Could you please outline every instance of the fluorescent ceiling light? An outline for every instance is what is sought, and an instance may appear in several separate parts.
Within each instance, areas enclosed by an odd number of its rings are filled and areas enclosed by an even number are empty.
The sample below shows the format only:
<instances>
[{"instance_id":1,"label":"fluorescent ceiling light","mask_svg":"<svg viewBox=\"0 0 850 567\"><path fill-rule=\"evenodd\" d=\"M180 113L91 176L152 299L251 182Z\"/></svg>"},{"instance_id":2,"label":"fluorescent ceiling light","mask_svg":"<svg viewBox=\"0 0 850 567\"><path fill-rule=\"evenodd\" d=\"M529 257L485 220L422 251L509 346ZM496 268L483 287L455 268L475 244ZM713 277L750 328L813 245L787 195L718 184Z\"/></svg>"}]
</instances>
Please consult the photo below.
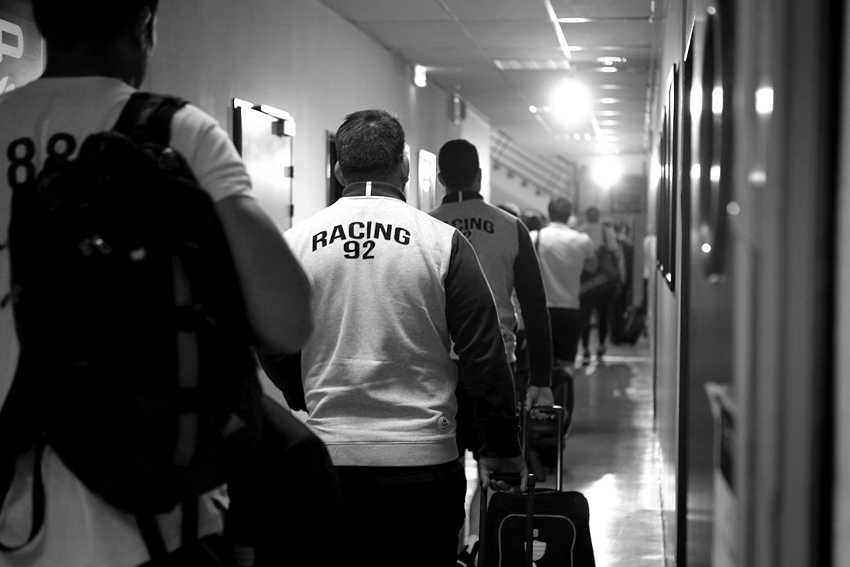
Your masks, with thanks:
<instances>
[{"instance_id":1,"label":"fluorescent ceiling light","mask_svg":"<svg viewBox=\"0 0 850 567\"><path fill-rule=\"evenodd\" d=\"M498 59L493 61L497 68L501 70L569 70L571 66L570 62L565 59L561 59L555 60L551 59L539 60L500 60Z\"/></svg>"},{"instance_id":2,"label":"fluorescent ceiling light","mask_svg":"<svg viewBox=\"0 0 850 567\"><path fill-rule=\"evenodd\" d=\"M587 89L584 84L574 79L567 79L557 84L552 93L550 103L553 110L560 119L568 123L573 123L586 118L590 110L590 97Z\"/></svg>"},{"instance_id":3,"label":"fluorescent ceiling light","mask_svg":"<svg viewBox=\"0 0 850 567\"><path fill-rule=\"evenodd\" d=\"M592 164L591 175L592 179L604 190L608 190L619 181L622 176L622 168L619 160L611 158L605 158L596 161Z\"/></svg>"},{"instance_id":4,"label":"fluorescent ceiling light","mask_svg":"<svg viewBox=\"0 0 850 567\"><path fill-rule=\"evenodd\" d=\"M605 73L614 73L618 72L618 68L611 66L605 66L607 67L603 67L599 68L599 71Z\"/></svg>"},{"instance_id":5,"label":"fluorescent ceiling light","mask_svg":"<svg viewBox=\"0 0 850 567\"><path fill-rule=\"evenodd\" d=\"M604 65L609 66L613 65L615 63L624 63L628 61L625 57L615 56L602 56L596 58L595 61Z\"/></svg>"},{"instance_id":6,"label":"fluorescent ceiling light","mask_svg":"<svg viewBox=\"0 0 850 567\"><path fill-rule=\"evenodd\" d=\"M427 72L426 67L416 64L414 67L414 85L418 87L423 87L427 86Z\"/></svg>"},{"instance_id":7,"label":"fluorescent ceiling light","mask_svg":"<svg viewBox=\"0 0 850 567\"><path fill-rule=\"evenodd\" d=\"M613 98L603 98L599 100L601 101L599 102L607 104L612 104L617 102L617 99Z\"/></svg>"}]
</instances>

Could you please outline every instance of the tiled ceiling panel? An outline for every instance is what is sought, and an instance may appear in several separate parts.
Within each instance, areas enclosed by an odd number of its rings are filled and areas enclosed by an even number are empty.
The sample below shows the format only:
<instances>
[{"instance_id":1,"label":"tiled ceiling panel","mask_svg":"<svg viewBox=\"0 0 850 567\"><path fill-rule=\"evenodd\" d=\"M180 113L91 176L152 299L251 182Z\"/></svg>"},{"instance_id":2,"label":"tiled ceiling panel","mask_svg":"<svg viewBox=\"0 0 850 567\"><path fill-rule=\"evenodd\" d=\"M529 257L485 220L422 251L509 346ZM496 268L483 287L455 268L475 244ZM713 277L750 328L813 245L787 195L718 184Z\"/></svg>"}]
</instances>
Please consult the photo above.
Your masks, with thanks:
<instances>
[{"instance_id":1,"label":"tiled ceiling panel","mask_svg":"<svg viewBox=\"0 0 850 567\"><path fill-rule=\"evenodd\" d=\"M446 48L459 49L474 49L475 45L464 32L463 28L456 23L451 21L440 22L426 21L424 22L363 22L359 25L364 31L374 37L383 44L395 50L414 49Z\"/></svg>"},{"instance_id":2,"label":"tiled ceiling panel","mask_svg":"<svg viewBox=\"0 0 850 567\"><path fill-rule=\"evenodd\" d=\"M552 0L552 5L558 17L611 18L631 19L636 18L649 18L653 0Z\"/></svg>"},{"instance_id":3,"label":"tiled ceiling panel","mask_svg":"<svg viewBox=\"0 0 850 567\"><path fill-rule=\"evenodd\" d=\"M554 49L558 48L558 40L552 23L545 21L489 21L487 22L464 22L464 25L478 44L484 48L497 48Z\"/></svg>"},{"instance_id":4,"label":"tiled ceiling panel","mask_svg":"<svg viewBox=\"0 0 850 567\"><path fill-rule=\"evenodd\" d=\"M554 24L549 18L545 0L320 0L373 38L412 63L427 66L429 82L459 95L487 116L493 128L502 131L519 144L540 153L570 159L607 152L614 148L622 153L646 153L646 114L653 54L650 43L652 0L550 0L571 52L563 53ZM568 127L542 112L556 83L570 75L586 84L598 123L596 130L589 118L580 126ZM612 74L598 71L608 62L618 70ZM538 115L529 111L530 104L542 108ZM587 132L593 136L590 143L583 138ZM604 58L620 58L605 62Z\"/></svg>"},{"instance_id":5,"label":"tiled ceiling panel","mask_svg":"<svg viewBox=\"0 0 850 567\"><path fill-rule=\"evenodd\" d=\"M650 43L650 24L645 22L591 22L587 23L562 23L561 27L569 46L576 46L591 47L599 45L610 45L626 47L643 46L649 47Z\"/></svg>"},{"instance_id":6,"label":"tiled ceiling panel","mask_svg":"<svg viewBox=\"0 0 850 567\"><path fill-rule=\"evenodd\" d=\"M492 59L483 51L472 49L431 48L427 49L405 49L401 51L402 55L412 62L429 67L461 70L469 66L476 66L481 65L492 66Z\"/></svg>"},{"instance_id":7,"label":"tiled ceiling panel","mask_svg":"<svg viewBox=\"0 0 850 567\"><path fill-rule=\"evenodd\" d=\"M429 21L450 20L451 16L443 9L439 2L432 0L411 1L397 0L322 0L322 3L328 6L348 20L354 22L387 21L410 21L414 22Z\"/></svg>"},{"instance_id":8,"label":"tiled ceiling panel","mask_svg":"<svg viewBox=\"0 0 850 567\"><path fill-rule=\"evenodd\" d=\"M515 0L443 0L451 13L461 20L465 21L488 20L518 21L529 20L537 20L548 21L548 15L543 1L533 1L519 2Z\"/></svg>"}]
</instances>

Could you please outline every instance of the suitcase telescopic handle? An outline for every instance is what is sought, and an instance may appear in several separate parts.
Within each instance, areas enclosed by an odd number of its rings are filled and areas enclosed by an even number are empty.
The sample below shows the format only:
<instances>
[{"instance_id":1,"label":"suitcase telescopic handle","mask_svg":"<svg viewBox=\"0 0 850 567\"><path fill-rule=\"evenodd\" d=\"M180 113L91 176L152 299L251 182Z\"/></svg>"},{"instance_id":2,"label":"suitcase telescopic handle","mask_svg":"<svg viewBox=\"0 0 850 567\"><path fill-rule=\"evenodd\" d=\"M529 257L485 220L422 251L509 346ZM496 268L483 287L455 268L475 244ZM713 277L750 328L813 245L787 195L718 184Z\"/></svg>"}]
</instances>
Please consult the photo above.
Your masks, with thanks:
<instances>
[{"instance_id":1,"label":"suitcase telescopic handle","mask_svg":"<svg viewBox=\"0 0 850 567\"><path fill-rule=\"evenodd\" d=\"M533 567L533 528L534 506L535 476L529 472L527 485L526 534L526 556L525 567ZM479 540L478 565L482 567L489 567L486 561L487 551L487 511L488 487L479 480L481 490L480 499ZM491 473L491 479L504 481L516 485L520 484L521 478L519 473Z\"/></svg>"},{"instance_id":2,"label":"suitcase telescopic handle","mask_svg":"<svg viewBox=\"0 0 850 567\"><path fill-rule=\"evenodd\" d=\"M565 420L563 407L558 405L552 406L534 406L528 411L522 412L523 451L527 458L530 436L528 424L529 414L532 411L539 411L540 413L554 415L556 418L557 433L556 474L556 487L558 491L562 491L563 474L562 463L564 444L563 424Z\"/></svg>"}]
</instances>

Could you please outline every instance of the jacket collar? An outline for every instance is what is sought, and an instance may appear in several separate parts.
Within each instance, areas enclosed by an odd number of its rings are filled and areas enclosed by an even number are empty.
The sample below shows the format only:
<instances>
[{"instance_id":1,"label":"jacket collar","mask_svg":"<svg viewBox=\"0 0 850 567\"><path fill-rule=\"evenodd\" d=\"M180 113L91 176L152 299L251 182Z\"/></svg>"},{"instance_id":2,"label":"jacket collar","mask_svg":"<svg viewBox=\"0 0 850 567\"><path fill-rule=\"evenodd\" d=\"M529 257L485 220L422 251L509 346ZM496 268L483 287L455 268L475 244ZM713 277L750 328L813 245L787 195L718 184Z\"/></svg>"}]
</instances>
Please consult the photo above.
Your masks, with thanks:
<instances>
[{"instance_id":1,"label":"jacket collar","mask_svg":"<svg viewBox=\"0 0 850 567\"><path fill-rule=\"evenodd\" d=\"M356 182L348 185L343 189L342 197L375 196L395 198L406 202L405 194L398 188L387 183L367 181L365 182Z\"/></svg>"},{"instance_id":2,"label":"jacket collar","mask_svg":"<svg viewBox=\"0 0 850 567\"><path fill-rule=\"evenodd\" d=\"M442 201L442 204L475 200L483 200L483 196L478 191L454 191L446 194Z\"/></svg>"}]
</instances>

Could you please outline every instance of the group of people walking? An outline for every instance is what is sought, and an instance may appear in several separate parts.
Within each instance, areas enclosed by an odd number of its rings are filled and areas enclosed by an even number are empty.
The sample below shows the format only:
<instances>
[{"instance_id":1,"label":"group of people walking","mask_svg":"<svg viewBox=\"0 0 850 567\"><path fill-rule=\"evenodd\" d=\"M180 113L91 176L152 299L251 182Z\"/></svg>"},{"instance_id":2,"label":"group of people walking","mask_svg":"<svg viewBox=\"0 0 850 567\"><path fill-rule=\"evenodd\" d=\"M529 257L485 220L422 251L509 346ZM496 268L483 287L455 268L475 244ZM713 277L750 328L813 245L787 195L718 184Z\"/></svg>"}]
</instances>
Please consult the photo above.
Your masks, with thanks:
<instances>
[{"instance_id":1,"label":"group of people walking","mask_svg":"<svg viewBox=\"0 0 850 567\"><path fill-rule=\"evenodd\" d=\"M256 359L293 408L307 410L310 433L322 441L313 455L333 465L329 489L340 496L345 535L328 534L346 545L347 564L447 566L474 555L476 527L464 529L466 484L462 458L469 449L477 461L480 481L492 490L523 492L529 475L519 442L519 412L553 404L552 367L574 361L580 337L588 357L587 331L582 335L583 312L604 309L603 301L580 305L581 272L595 270L598 246L609 246L607 233L589 211L585 234L568 227L572 204L566 199L554 199L548 208L552 223L531 233L518 217L483 201L477 150L467 140L449 140L438 153L439 177L447 196L429 215L406 204L404 190L410 171L402 125L394 115L378 109L351 112L337 130L335 176L345 188L341 200L282 234L251 194L251 181L232 143L214 119L189 103L178 108L167 125L172 150L183 157L197 183L214 202L238 277ZM7 488L0 523L3 557L20 566L54 565L127 567L170 563L264 565L286 554L254 553L256 545L299 546L286 522L271 518L271 509L297 523L299 511L288 509L284 490L273 491L281 501L263 502L262 486L246 487L254 478L274 483L273 475L246 474L263 459L234 463L229 507L267 515L250 520L282 528L255 541L221 511L229 506L220 489L201 495L196 510L184 503L156 516L153 526L161 535L164 558L155 557L140 517L79 479L76 468L53 451L49 446L16 454L11 470L4 470L0 488ZM35 20L48 46L44 76L0 97L0 165L7 174L0 181L0 226L11 223L13 191L36 191L39 173L59 156L67 162L90 134L111 130L143 80L154 48L157 0L93 1L81 4L49 0L33 0ZM19 290L7 290L0 313L0 382L11 385L19 352L14 311ZM0 286L9 282L9 254L0 251ZM330 555L317 547L312 565L322 565ZM494 473L514 473L517 484L494 479ZM600 316L600 358L604 353L604 324ZM92 245L105 255L103 240L95 234ZM185 555L188 541L205 553ZM311 477L290 490L310 490ZM146 251L134 249L132 261L142 261Z\"/></svg>"}]
</instances>

